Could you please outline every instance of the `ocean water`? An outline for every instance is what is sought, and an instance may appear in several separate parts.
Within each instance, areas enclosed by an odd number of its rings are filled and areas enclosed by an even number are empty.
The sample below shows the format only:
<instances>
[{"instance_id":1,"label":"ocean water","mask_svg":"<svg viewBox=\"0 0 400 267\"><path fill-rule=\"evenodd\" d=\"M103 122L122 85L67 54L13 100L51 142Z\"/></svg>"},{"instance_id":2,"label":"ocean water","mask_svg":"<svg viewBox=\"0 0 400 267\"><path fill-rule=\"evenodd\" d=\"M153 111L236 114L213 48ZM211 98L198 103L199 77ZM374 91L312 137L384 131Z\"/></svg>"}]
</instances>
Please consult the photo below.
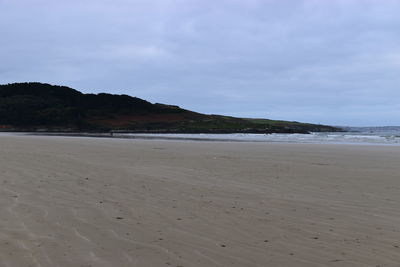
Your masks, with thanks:
<instances>
[{"instance_id":1,"label":"ocean water","mask_svg":"<svg viewBox=\"0 0 400 267\"><path fill-rule=\"evenodd\" d=\"M174 140L209 141L232 141L269 142L294 143L310 143L333 144L354 144L387 145L400 145L400 127L346 127L344 132L330 132L322 133L300 134L218 134L115 134L114 137L121 137L139 139L153 139Z\"/></svg>"}]
</instances>

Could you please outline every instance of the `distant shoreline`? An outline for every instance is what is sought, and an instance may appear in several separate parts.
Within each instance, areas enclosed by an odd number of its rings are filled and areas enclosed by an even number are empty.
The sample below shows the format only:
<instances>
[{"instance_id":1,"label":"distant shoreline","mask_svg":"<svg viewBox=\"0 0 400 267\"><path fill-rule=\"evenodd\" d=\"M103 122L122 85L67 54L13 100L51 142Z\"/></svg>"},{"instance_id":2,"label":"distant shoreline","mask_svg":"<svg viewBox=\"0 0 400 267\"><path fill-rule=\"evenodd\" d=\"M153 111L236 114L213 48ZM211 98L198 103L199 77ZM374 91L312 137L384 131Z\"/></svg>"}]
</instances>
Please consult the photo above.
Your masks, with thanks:
<instances>
[{"instance_id":1,"label":"distant shoreline","mask_svg":"<svg viewBox=\"0 0 400 267\"><path fill-rule=\"evenodd\" d=\"M341 145L394 146L400 146L400 136L387 136L371 135L354 132L340 132L322 133L300 134L244 134L240 133L232 134L196 134L176 133L172 134L158 133L159 134L149 133L89 133L91 132L81 133L29 132L9 132L10 135L31 136L67 137L101 138L108 139L125 139L138 140L183 141L206 142L259 143L313 144ZM3 132L3 135L8 133Z\"/></svg>"}]
</instances>

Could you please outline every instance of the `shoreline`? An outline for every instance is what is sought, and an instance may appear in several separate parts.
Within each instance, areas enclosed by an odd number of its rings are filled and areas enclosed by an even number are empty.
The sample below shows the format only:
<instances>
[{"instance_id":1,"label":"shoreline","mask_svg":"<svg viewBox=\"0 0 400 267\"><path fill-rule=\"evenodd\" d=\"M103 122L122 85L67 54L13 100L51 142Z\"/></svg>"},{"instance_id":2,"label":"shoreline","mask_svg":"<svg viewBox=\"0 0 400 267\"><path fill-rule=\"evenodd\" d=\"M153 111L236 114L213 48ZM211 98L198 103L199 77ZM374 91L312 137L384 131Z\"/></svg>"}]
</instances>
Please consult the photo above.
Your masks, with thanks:
<instances>
[{"instance_id":1,"label":"shoreline","mask_svg":"<svg viewBox=\"0 0 400 267\"><path fill-rule=\"evenodd\" d=\"M0 132L0 136L3 135L38 136L61 137L73 137L96 138L126 139L135 140L173 141L194 142L216 142L249 143L267 143L290 144L309 144L332 145L380 146L400 146L400 142L396 143L374 142L363 141L365 142L355 141L343 141L321 140L308 140L294 139L290 140L256 139L246 139L245 136L267 136L267 137L276 135L281 136L290 136L303 135L303 134L246 134L236 133L242 137L241 139L234 136L236 134L161 134L150 134L145 133L141 134L123 133L60 133L44 132L45 133L37 132ZM219 138L219 136L227 136L224 138ZM304 134L305 137L310 135L308 134ZM339 133L330 133L334 135ZM348 132L341 132L344 134Z\"/></svg>"}]
</instances>

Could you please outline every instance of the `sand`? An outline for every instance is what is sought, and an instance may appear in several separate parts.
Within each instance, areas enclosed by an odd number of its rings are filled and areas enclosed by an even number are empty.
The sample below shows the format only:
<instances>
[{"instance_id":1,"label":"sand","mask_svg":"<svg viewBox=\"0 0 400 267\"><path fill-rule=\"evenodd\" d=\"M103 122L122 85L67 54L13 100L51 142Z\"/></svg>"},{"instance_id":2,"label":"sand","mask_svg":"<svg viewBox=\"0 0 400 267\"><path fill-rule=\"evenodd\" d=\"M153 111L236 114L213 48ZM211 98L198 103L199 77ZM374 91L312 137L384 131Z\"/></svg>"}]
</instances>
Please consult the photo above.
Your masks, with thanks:
<instances>
[{"instance_id":1,"label":"sand","mask_svg":"<svg viewBox=\"0 0 400 267\"><path fill-rule=\"evenodd\" d=\"M400 266L400 147L378 146L253 143L150 141L98 138L11 136L2 135L0 141L0 266L50 266L141 266L308 266Z\"/></svg>"}]
</instances>

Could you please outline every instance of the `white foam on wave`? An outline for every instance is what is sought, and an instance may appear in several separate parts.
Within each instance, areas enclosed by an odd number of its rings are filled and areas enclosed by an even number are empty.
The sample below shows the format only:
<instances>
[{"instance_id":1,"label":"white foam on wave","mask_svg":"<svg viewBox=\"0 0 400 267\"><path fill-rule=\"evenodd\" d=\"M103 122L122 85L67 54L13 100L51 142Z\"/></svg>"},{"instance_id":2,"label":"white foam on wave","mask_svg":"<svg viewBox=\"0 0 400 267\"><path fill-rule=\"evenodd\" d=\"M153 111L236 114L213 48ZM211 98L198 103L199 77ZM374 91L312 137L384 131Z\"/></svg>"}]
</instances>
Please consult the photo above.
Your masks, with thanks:
<instances>
[{"instance_id":1,"label":"white foam on wave","mask_svg":"<svg viewBox=\"0 0 400 267\"><path fill-rule=\"evenodd\" d=\"M368 133L369 134L345 132L337 132L333 133L322 133L300 134L245 134L241 133L233 134L123 134L126 136L133 138L153 139L186 140L211 141L239 141L262 142L272 142L295 143L325 143L348 144L377 144L400 145L400 137L393 135L387 135Z\"/></svg>"}]
</instances>

